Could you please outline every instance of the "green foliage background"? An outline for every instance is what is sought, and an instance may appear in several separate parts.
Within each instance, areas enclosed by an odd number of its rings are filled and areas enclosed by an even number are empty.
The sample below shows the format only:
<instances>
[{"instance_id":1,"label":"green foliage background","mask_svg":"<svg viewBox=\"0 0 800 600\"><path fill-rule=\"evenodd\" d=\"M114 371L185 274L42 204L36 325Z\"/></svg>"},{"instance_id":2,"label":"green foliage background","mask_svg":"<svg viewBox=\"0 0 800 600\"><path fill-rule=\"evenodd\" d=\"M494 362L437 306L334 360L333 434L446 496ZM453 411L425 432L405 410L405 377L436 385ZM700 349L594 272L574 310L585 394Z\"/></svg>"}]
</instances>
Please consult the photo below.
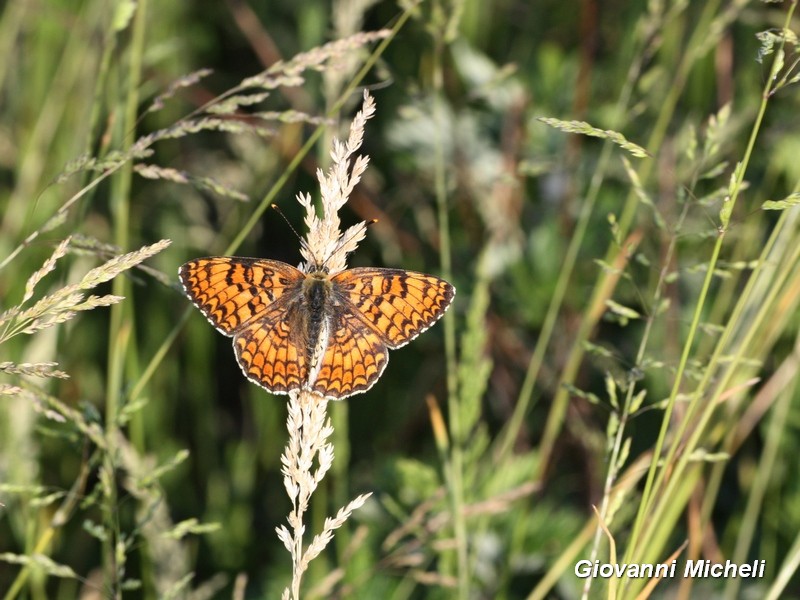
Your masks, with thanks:
<instances>
[{"instance_id":1,"label":"green foliage background","mask_svg":"<svg viewBox=\"0 0 800 600\"><path fill-rule=\"evenodd\" d=\"M0 364L56 361L70 379L20 376L7 366L0 380L26 390L0 397L0 598L274 598L290 581L291 561L274 532L290 510L279 467L286 436L284 400L244 381L231 347L180 294L175 273L188 258L222 253L241 235L236 254L300 262L298 240L276 213L266 212L250 230L246 223L272 196L295 228L303 230L296 192L317 192L316 169L327 167L331 138L344 135L366 85L378 103L364 141L371 168L344 211L345 224L378 218L350 264L401 267L445 275L459 291L446 320L398 352L373 390L332 406L336 462L311 506L310 533L358 492L374 492L304 576L305 597L388 598L579 598L583 587L572 568L581 557L613 562L613 550L597 528L592 506L602 506L619 561L664 562L688 540L679 557L768 561L764 580L663 581L652 597L800 597L796 570L800 521L796 341L800 235L796 221L800 147L796 40L787 33L783 65L772 71L780 39L755 34L781 31L793 2L431 1L413 8L391 2L129 2L8 0L0 21L0 313L20 304L28 280L67 235L74 235L70 252L39 285L34 300L65 286L113 256L168 238L172 246L102 288L127 299L114 307L85 311L62 325L0 341ZM189 132L186 115L278 61L352 34L391 29L386 40L360 44L272 92L261 104L223 115L229 125ZM587 597L635 597L648 582L596 580ZM177 80L205 67L214 72L179 90L157 111L146 109ZM176 132L153 145L151 156L124 154L135 140L172 126ZM189 183L137 176L131 166L144 163L189 176ZM660 452L662 469L646 484L654 449ZM615 132L648 152L637 158ZM308 154L302 147L317 130L321 135ZM258 120L257 110L280 114Z\"/></svg>"}]
</instances>

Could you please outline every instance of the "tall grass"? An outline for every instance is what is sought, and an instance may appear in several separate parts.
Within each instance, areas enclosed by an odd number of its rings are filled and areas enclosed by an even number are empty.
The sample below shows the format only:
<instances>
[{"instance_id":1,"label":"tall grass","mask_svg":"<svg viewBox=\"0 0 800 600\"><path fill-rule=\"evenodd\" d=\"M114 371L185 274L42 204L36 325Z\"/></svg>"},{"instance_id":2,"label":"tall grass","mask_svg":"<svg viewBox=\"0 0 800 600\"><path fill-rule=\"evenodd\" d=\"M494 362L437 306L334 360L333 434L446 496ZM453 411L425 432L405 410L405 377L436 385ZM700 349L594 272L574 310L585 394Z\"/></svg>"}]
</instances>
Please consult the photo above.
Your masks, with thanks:
<instances>
[{"instance_id":1,"label":"tall grass","mask_svg":"<svg viewBox=\"0 0 800 600\"><path fill-rule=\"evenodd\" d=\"M293 10L232 2L197 5L87 2L40 9L24 1L5 4L0 21L0 371L0 598L278 598L297 570L274 531L292 509L282 486L281 451L286 441L286 402L244 381L228 344L188 307L173 276L178 265L195 256L234 253L298 262L297 243L288 227L265 211L275 201L296 225L302 211L284 199L315 186L315 172L328 166L330 147L368 86L379 107L364 140L371 165L351 197L343 221L379 219L350 263L417 269L450 278L460 292L444 323L393 356L384 377L369 393L329 405L336 455L292 538L302 549L348 499L371 493L303 574L299 597L483 598L798 597L800 506L797 473L798 191L796 2L611 3L579 14L569 3L306 3ZM767 560L764 579L578 579L573 570L578 559L623 562Z\"/></svg>"}]
</instances>

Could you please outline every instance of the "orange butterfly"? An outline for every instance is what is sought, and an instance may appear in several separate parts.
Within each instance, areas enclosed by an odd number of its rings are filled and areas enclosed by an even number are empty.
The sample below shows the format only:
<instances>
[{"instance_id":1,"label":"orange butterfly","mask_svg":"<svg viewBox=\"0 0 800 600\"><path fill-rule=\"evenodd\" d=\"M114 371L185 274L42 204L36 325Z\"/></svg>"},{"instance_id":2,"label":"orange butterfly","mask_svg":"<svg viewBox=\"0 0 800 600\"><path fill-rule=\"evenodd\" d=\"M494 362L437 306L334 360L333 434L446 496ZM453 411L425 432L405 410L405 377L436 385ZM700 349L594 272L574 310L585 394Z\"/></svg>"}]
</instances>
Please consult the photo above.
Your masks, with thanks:
<instances>
[{"instance_id":1,"label":"orange butterfly","mask_svg":"<svg viewBox=\"0 0 800 600\"><path fill-rule=\"evenodd\" d=\"M368 390L381 375L388 361L388 351L405 345L441 318L455 296L455 287L436 276L397 269L373 268L354 268L330 275L325 267L317 267L307 274L288 264L276 260L230 257L211 257L188 261L178 271L186 294L220 332L232 338L237 359L246 377L273 393L286 394L293 390L308 389L330 399L340 399Z\"/></svg>"}]
</instances>

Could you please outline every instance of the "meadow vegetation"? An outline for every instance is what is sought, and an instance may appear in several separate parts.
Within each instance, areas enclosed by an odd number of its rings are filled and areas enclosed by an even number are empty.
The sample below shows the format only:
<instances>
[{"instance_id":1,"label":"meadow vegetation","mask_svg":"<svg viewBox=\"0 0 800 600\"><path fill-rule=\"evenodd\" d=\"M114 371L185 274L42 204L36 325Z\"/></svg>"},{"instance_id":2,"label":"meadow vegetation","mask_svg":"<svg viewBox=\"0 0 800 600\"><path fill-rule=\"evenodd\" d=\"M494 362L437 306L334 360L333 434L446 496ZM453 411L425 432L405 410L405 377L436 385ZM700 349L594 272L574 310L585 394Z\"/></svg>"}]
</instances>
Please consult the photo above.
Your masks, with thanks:
<instances>
[{"instance_id":1,"label":"meadow vegetation","mask_svg":"<svg viewBox=\"0 0 800 600\"><path fill-rule=\"evenodd\" d=\"M0 553L0 599L310 598L800 598L800 389L800 206L800 22L794 1L502 2L498 0L215 2L7 1L0 9ZM335 139L345 139L368 90L376 105L358 153L370 158L340 215L344 227L377 218L348 265L398 267L440 275L458 288L454 304L440 323L392 357L380 381L366 393L327 405L327 415L313 419L243 378L228 339L218 334L180 292L177 267L193 257L236 254L300 263L300 241L270 206L275 202L302 236L307 215L298 193L320 202L320 176L343 162L331 154ZM576 562L657 563L674 560L767 561L763 579L579 579ZM292 460L323 476L310 487L300 513L287 495ZM286 444L303 428L319 430L314 454Z\"/></svg>"}]
</instances>

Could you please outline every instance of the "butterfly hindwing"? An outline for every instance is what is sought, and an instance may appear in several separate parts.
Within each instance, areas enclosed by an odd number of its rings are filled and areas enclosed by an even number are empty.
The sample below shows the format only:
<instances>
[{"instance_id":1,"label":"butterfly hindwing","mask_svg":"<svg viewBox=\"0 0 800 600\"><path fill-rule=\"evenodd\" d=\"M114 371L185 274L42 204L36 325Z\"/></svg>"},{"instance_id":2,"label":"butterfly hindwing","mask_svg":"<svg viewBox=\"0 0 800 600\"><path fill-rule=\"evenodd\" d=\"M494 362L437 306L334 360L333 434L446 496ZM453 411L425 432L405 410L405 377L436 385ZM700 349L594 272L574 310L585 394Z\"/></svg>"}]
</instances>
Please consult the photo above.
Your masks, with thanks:
<instances>
[{"instance_id":1,"label":"butterfly hindwing","mask_svg":"<svg viewBox=\"0 0 800 600\"><path fill-rule=\"evenodd\" d=\"M305 349L292 329L290 320L285 319L281 306L245 327L234 336L234 347L237 359L246 377L273 393L285 394L292 390L299 389L303 386L307 378Z\"/></svg>"},{"instance_id":2,"label":"butterfly hindwing","mask_svg":"<svg viewBox=\"0 0 800 600\"><path fill-rule=\"evenodd\" d=\"M317 377L312 384L312 390L326 397L337 399L366 391L377 381L388 363L388 350L377 331L370 326L356 313L348 310L341 312L331 320L332 327Z\"/></svg>"}]
</instances>

